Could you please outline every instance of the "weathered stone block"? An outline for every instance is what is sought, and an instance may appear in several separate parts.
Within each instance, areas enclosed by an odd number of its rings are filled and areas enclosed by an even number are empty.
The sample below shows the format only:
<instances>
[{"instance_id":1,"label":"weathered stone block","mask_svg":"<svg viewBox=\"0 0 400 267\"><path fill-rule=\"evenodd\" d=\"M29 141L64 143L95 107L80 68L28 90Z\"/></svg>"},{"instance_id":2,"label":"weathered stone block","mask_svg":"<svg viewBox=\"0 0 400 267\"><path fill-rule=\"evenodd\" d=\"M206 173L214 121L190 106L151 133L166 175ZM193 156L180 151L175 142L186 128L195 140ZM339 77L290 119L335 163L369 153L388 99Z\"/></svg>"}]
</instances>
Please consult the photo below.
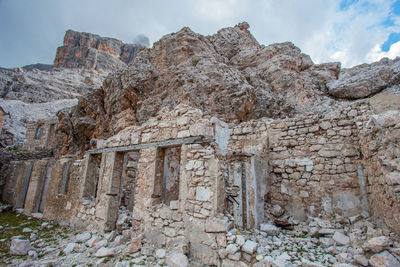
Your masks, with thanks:
<instances>
[{"instance_id":1,"label":"weathered stone block","mask_svg":"<svg viewBox=\"0 0 400 267\"><path fill-rule=\"evenodd\" d=\"M368 240L367 243L367 247L372 251L376 253L380 252L385 249L392 244L392 242L388 237L384 236L380 236L378 237L374 237Z\"/></svg>"},{"instance_id":2,"label":"weathered stone block","mask_svg":"<svg viewBox=\"0 0 400 267\"><path fill-rule=\"evenodd\" d=\"M336 231L332 238L333 238L333 239L337 244L342 245L344 246L349 244L350 242L350 238L347 236L338 231Z\"/></svg>"},{"instance_id":3,"label":"weathered stone block","mask_svg":"<svg viewBox=\"0 0 400 267\"><path fill-rule=\"evenodd\" d=\"M211 137L214 135L213 128L205 124L193 124L195 125L191 125L189 129L191 137L192 136L204 136Z\"/></svg>"},{"instance_id":4,"label":"weathered stone block","mask_svg":"<svg viewBox=\"0 0 400 267\"><path fill-rule=\"evenodd\" d=\"M247 240L242 247L242 251L247 253L251 255L255 253L258 245L256 242L249 240Z\"/></svg>"},{"instance_id":5,"label":"weathered stone block","mask_svg":"<svg viewBox=\"0 0 400 267\"><path fill-rule=\"evenodd\" d=\"M96 257L111 257L115 255L115 253L116 253L114 248L107 248L103 247L98 250L97 251L94 255Z\"/></svg>"},{"instance_id":6,"label":"weathered stone block","mask_svg":"<svg viewBox=\"0 0 400 267\"><path fill-rule=\"evenodd\" d=\"M167 253L165 262L168 266L175 267L185 267L189 265L189 262L187 257L182 253L175 251L171 251Z\"/></svg>"},{"instance_id":7,"label":"weathered stone block","mask_svg":"<svg viewBox=\"0 0 400 267\"><path fill-rule=\"evenodd\" d=\"M209 201L211 198L211 189L209 188L199 186L197 187L196 188L196 200L201 201Z\"/></svg>"},{"instance_id":8,"label":"weathered stone block","mask_svg":"<svg viewBox=\"0 0 400 267\"><path fill-rule=\"evenodd\" d=\"M206 220L205 225L205 231L210 233L215 232L227 232L229 229L230 225L229 221L225 218L222 218L210 217Z\"/></svg>"},{"instance_id":9,"label":"weathered stone block","mask_svg":"<svg viewBox=\"0 0 400 267\"><path fill-rule=\"evenodd\" d=\"M134 239L133 237L129 246L128 251L131 254L133 254L141 250L142 244L141 245L142 238L140 237L134 237Z\"/></svg>"}]
</instances>

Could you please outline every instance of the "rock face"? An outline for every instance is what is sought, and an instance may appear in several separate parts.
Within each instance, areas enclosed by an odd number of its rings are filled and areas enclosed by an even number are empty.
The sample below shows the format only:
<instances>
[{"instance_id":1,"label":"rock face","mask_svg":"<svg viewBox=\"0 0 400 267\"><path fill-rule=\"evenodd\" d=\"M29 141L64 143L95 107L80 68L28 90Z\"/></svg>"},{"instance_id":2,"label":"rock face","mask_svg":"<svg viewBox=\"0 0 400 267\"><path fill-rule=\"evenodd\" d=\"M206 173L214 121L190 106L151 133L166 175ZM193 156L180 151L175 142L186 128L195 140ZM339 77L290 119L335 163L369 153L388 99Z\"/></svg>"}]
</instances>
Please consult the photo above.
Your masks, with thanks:
<instances>
[{"instance_id":1,"label":"rock face","mask_svg":"<svg viewBox=\"0 0 400 267\"><path fill-rule=\"evenodd\" d=\"M122 67L131 62L136 54L142 46L131 44L125 44L121 41L113 38L102 37L94 34L77 32L72 30L68 30L65 35L64 40L64 45L58 48L55 60L54 61L54 67L58 68L62 67L67 68L79 68L106 71L114 70Z\"/></svg>"},{"instance_id":2,"label":"rock face","mask_svg":"<svg viewBox=\"0 0 400 267\"><path fill-rule=\"evenodd\" d=\"M330 95L340 98L355 99L367 97L384 89L391 86L400 84L400 57L395 58L397 59L392 60L385 58L377 62L370 64L362 64L349 69L344 69L340 72L339 79L332 81L327 84L328 90Z\"/></svg>"},{"instance_id":3,"label":"rock face","mask_svg":"<svg viewBox=\"0 0 400 267\"><path fill-rule=\"evenodd\" d=\"M92 70L78 70L62 68L49 70L29 69L27 70L22 68L14 69L8 69L0 68L0 95L2 99L9 100L19 100L28 103L42 103L65 99L75 99L90 92L95 88L99 88L107 74Z\"/></svg>"},{"instance_id":4,"label":"rock face","mask_svg":"<svg viewBox=\"0 0 400 267\"><path fill-rule=\"evenodd\" d=\"M340 69L340 63L316 65L292 43L284 43L267 46L260 45L249 32L247 23L242 23L234 27L223 29L211 36L203 36L185 28L176 33L166 35L150 49L145 49L138 53L134 61L126 68L110 75L105 81L101 89L83 99L72 110L59 113L60 123L60 139L73 141L73 136L80 135L86 144L91 138L99 138L109 136L130 125L140 124L156 114L163 107L172 108L181 102L200 109L207 113L212 114L226 121L244 121L265 117L282 117L305 111L319 108L323 104L331 103L332 101L326 92L325 83L338 77ZM71 149L76 145L61 143ZM84 136L78 129L86 129Z\"/></svg>"},{"instance_id":5,"label":"rock face","mask_svg":"<svg viewBox=\"0 0 400 267\"><path fill-rule=\"evenodd\" d=\"M25 66L21 68L11 69L0 68L0 94L1 106L9 113L12 119L6 119L4 132L1 140L5 140L5 133L12 135L16 143L24 138L26 121L36 121L43 118L42 114L53 117L57 111L63 108L76 105L76 99L100 87L109 72L125 67L143 46L131 44L125 44L118 40L85 33L81 33L70 30L65 34L64 45L58 49L54 65L36 64ZM25 104L32 104L36 107L44 104L40 112L31 112L27 115L20 116L25 112ZM20 104L14 104L14 100L25 102ZM62 105L54 104L55 101L62 101Z\"/></svg>"},{"instance_id":6,"label":"rock face","mask_svg":"<svg viewBox=\"0 0 400 267\"><path fill-rule=\"evenodd\" d=\"M314 64L311 59L291 43L282 43L265 46L259 44L249 32L247 23L241 23L232 28L225 28L210 36L203 36L185 28L176 33L166 35L151 48L140 51L129 66L110 75L99 90L80 100L76 107L59 113L60 122L58 136L63 149L62 153L87 150L89 141L93 138L106 138L131 125L140 125L164 107L172 108L181 103L200 109L206 114L210 114L228 122L247 121L264 117L279 118L307 112L324 113L339 106L343 102L338 97L354 99L367 96L389 87L399 94L399 68L400 60L384 60L368 65L363 65L341 71L340 63Z\"/></svg>"}]
</instances>

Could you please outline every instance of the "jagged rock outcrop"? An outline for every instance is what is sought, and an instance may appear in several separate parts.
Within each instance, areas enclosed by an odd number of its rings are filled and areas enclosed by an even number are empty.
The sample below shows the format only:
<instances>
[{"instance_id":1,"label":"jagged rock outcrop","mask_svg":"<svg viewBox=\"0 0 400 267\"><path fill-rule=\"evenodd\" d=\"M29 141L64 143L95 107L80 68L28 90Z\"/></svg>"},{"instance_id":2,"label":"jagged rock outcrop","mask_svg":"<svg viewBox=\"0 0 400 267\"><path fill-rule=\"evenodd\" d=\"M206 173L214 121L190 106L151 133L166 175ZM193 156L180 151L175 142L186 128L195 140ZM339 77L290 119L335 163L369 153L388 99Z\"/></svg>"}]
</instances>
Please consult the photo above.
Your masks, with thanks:
<instances>
[{"instance_id":1,"label":"jagged rock outcrop","mask_svg":"<svg viewBox=\"0 0 400 267\"><path fill-rule=\"evenodd\" d=\"M89 33L84 33L68 30L65 35L64 40L64 45L58 48L55 60L54 61L54 67L58 68L62 67L67 68L80 68L106 71L115 70L123 67L132 61L135 55L144 46L132 44L125 44L121 41L116 39L101 36Z\"/></svg>"},{"instance_id":2,"label":"jagged rock outcrop","mask_svg":"<svg viewBox=\"0 0 400 267\"><path fill-rule=\"evenodd\" d=\"M42 103L65 99L75 99L90 92L95 88L99 88L108 73L104 73L93 70L83 70L60 68L49 70L40 70L35 68L27 70L23 68L9 69L0 68L0 98L7 100L18 100L27 103Z\"/></svg>"},{"instance_id":3,"label":"jagged rock outcrop","mask_svg":"<svg viewBox=\"0 0 400 267\"><path fill-rule=\"evenodd\" d=\"M100 87L106 77L110 72L123 67L133 60L134 56L142 47L141 45L125 44L118 40L85 33L81 33L70 30L66 32L63 46L58 49L54 65L42 64L34 64L12 69L0 68L0 104L10 114L11 118L6 118L4 134L11 135L16 142L22 142L25 134L25 123L30 120L38 120L50 116L55 116L56 111L77 104L76 99ZM29 109L36 112L29 113ZM3 135L0 140L4 139Z\"/></svg>"},{"instance_id":4,"label":"jagged rock outcrop","mask_svg":"<svg viewBox=\"0 0 400 267\"><path fill-rule=\"evenodd\" d=\"M384 60L370 65L363 65L341 71L340 63L314 64L309 56L304 54L290 42L274 44L268 46L260 45L251 34L247 23L241 23L232 28L225 28L210 36L203 36L185 28L176 33L166 35L149 49L145 49L138 53L135 59L129 66L110 75L98 91L79 100L79 104L71 110L58 113L61 118L59 136L65 149L79 150L86 148L91 138L103 138L114 134L130 125L141 124L164 107L172 108L181 102L196 107L223 120L233 122L245 121L263 117L280 118L300 113L313 112L324 113L336 107L342 100L332 97L336 88L343 87L347 91L356 91L352 99L369 95L357 91L363 91L367 83L377 84L375 92L397 82L397 61ZM64 141L75 139L67 145ZM353 79L353 83L348 82Z\"/></svg>"},{"instance_id":5,"label":"jagged rock outcrop","mask_svg":"<svg viewBox=\"0 0 400 267\"><path fill-rule=\"evenodd\" d=\"M339 76L339 79L331 81L327 85L329 94L335 97L350 99L357 99L367 97L381 91L386 88L400 84L400 57L395 58L397 59L392 60L385 58L377 62L370 64L362 64L349 69L342 69Z\"/></svg>"},{"instance_id":6,"label":"jagged rock outcrop","mask_svg":"<svg viewBox=\"0 0 400 267\"><path fill-rule=\"evenodd\" d=\"M4 125L4 130L0 140L4 139L6 135L12 135L15 142L22 143L25 136L25 124L29 121L34 121L54 116L58 110L76 105L78 98L100 87L107 73L103 73L93 70L87 70L59 68L48 70L40 70L36 68L28 69L23 68L11 69L6 69L0 68L0 105L5 111L11 113L6 118Z\"/></svg>"},{"instance_id":7,"label":"jagged rock outcrop","mask_svg":"<svg viewBox=\"0 0 400 267\"><path fill-rule=\"evenodd\" d=\"M67 31L64 41L64 46L58 49L53 72L68 70L62 67L92 69L80 72L85 76L82 87L89 90L74 91L70 89L64 90L65 81L53 79L47 83L54 86L54 90L48 90L43 94L34 92L36 87L26 90L19 90L19 84L24 84L33 79L29 75L18 73L4 80L2 87L3 95L11 99L18 98L24 93L32 91L24 100L28 102L46 102L42 99L74 98L98 87L98 82L111 70L116 70L105 79L101 88L80 99L76 107L59 112L60 123L58 133L60 145L65 153L87 149L90 139L108 137L131 125L141 124L164 107L174 108L178 103L184 103L229 122L246 121L263 117L280 118L306 112L324 113L338 106L341 102L367 96L389 87L398 91L399 75L399 60L385 60L369 65L364 64L350 69L341 70L340 63L314 64L309 56L304 54L290 42L261 46L251 34L247 23L240 23L234 27L222 29L212 36L203 36L185 28L177 32L165 36L148 49L133 45L128 45L111 38L104 38L97 35ZM76 69L67 69L72 73L59 73L60 77L76 80ZM35 69L35 73L46 73ZM47 80L41 76L38 80Z\"/></svg>"},{"instance_id":8,"label":"jagged rock outcrop","mask_svg":"<svg viewBox=\"0 0 400 267\"><path fill-rule=\"evenodd\" d=\"M340 70L340 63L332 63L316 65L292 43L273 44L268 46L260 45L249 32L247 23L241 23L234 27L223 29L211 36L203 36L185 28L176 33L166 35L150 49L145 49L138 53L134 61L126 68L110 75L105 81L100 91L80 100L78 106L74 107L68 116L63 112L61 117L64 122L66 117L70 118L69 125L75 125L80 129L80 120L86 125L87 121L96 122L93 132L80 141L86 142L93 137L102 137L114 134L129 125L140 124L156 114L163 106L173 107L180 103L188 104L227 121L244 121L265 117L283 117L315 109L323 105L331 105L333 101L327 95L325 85L328 81L337 78ZM75 136L79 133L75 128L67 130L68 135ZM60 125L60 129L67 129L66 125Z\"/></svg>"}]
</instances>

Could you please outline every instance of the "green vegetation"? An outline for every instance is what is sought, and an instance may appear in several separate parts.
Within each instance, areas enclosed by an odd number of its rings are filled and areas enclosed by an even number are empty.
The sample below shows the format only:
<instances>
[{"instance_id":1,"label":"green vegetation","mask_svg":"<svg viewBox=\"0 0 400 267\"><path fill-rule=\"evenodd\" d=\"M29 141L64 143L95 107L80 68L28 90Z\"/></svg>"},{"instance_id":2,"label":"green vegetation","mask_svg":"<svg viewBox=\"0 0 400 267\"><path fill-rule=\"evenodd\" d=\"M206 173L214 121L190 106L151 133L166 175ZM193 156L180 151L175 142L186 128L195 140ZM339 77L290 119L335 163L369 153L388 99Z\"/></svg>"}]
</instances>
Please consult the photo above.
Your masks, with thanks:
<instances>
[{"instance_id":1,"label":"green vegetation","mask_svg":"<svg viewBox=\"0 0 400 267\"><path fill-rule=\"evenodd\" d=\"M53 245L58 243L56 239L62 238L66 238L70 232L68 228L59 226L45 227L41 227L43 221L38 219L31 218L24 215L9 211L9 212L0 213L0 257L0 266L6 265L8 263L13 259L19 258L26 259L28 256L17 256L9 254L9 249L11 242L11 238L14 236L21 236L21 239L30 239L31 234L34 233L38 236L36 240L41 240L49 245ZM23 232L23 228L29 228L33 230L33 232ZM32 244L34 248L38 248L36 244ZM44 256L39 253L39 257Z\"/></svg>"}]
</instances>

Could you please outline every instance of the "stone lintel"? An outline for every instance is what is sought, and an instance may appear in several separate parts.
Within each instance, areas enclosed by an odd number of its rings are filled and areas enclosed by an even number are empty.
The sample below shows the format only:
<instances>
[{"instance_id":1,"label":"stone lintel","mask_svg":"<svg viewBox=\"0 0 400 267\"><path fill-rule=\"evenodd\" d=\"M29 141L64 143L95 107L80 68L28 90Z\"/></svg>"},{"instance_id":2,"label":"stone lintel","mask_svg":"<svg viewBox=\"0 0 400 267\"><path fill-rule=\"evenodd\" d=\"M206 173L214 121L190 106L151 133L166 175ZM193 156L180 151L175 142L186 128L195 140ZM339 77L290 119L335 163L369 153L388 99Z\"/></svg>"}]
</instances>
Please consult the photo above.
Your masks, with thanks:
<instances>
[{"instance_id":1,"label":"stone lintel","mask_svg":"<svg viewBox=\"0 0 400 267\"><path fill-rule=\"evenodd\" d=\"M119 152L135 150L137 150L150 147L166 147L179 145L183 144L198 143L209 143L214 141L214 139L208 139L201 136L196 136L194 137L190 137L165 141L161 141L145 143L141 144L127 146L123 146L106 148L91 150L86 151L85 154L95 154L109 152L115 152L113 151Z\"/></svg>"}]
</instances>

